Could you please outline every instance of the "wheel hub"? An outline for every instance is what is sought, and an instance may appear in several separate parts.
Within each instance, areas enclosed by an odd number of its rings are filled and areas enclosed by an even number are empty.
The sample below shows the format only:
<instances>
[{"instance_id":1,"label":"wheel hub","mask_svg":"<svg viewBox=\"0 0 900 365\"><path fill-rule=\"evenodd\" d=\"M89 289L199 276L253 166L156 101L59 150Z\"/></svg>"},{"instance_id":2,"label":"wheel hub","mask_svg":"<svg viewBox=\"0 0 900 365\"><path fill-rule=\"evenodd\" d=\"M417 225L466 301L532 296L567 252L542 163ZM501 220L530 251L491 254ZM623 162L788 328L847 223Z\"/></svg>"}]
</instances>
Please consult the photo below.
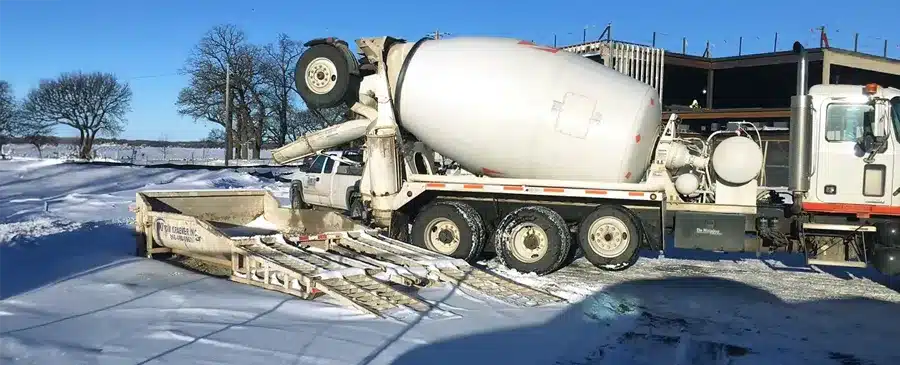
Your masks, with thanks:
<instances>
[{"instance_id":1,"label":"wheel hub","mask_svg":"<svg viewBox=\"0 0 900 365\"><path fill-rule=\"evenodd\" d=\"M427 248L445 255L450 255L458 249L460 242L460 236L459 228L451 220L444 218L436 218L427 225L425 231L425 241Z\"/></svg>"},{"instance_id":2,"label":"wheel hub","mask_svg":"<svg viewBox=\"0 0 900 365\"><path fill-rule=\"evenodd\" d=\"M540 227L532 223L522 223L513 230L511 253L516 259L524 263L533 263L539 261L546 254L549 244L549 240L546 232Z\"/></svg>"},{"instance_id":3,"label":"wheel hub","mask_svg":"<svg viewBox=\"0 0 900 365\"><path fill-rule=\"evenodd\" d=\"M324 94L330 92L335 86L337 78L337 69L334 63L330 60L323 57L319 57L310 62L306 69L306 86L313 92L319 94Z\"/></svg>"},{"instance_id":4,"label":"wheel hub","mask_svg":"<svg viewBox=\"0 0 900 365\"><path fill-rule=\"evenodd\" d=\"M594 252L603 257L610 258L619 257L627 248L631 239L629 231L624 222L618 218L609 216L598 219L592 223L588 231L588 239L590 247Z\"/></svg>"}]
</instances>

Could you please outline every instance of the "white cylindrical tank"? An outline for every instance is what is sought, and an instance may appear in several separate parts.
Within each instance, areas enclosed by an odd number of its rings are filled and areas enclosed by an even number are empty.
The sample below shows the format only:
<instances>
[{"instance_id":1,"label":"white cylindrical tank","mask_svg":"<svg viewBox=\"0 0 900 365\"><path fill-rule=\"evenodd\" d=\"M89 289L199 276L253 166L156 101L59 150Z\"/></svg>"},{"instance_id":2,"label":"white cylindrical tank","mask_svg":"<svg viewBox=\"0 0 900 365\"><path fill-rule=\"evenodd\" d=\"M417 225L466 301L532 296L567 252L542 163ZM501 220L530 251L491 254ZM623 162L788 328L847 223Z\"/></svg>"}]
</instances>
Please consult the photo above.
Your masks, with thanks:
<instances>
[{"instance_id":1,"label":"white cylindrical tank","mask_svg":"<svg viewBox=\"0 0 900 365\"><path fill-rule=\"evenodd\" d=\"M650 86L579 55L505 38L459 38L421 41L415 45L403 44L402 53L408 52L401 69L388 71L394 80L394 102L398 112L398 123L440 154L456 161L466 170L496 177L529 178L615 182L638 182L649 164L661 118L658 92Z\"/></svg>"},{"instance_id":2,"label":"white cylindrical tank","mask_svg":"<svg viewBox=\"0 0 900 365\"><path fill-rule=\"evenodd\" d=\"M712 161L713 168L718 178L730 184L741 185L750 181L758 176L763 166L763 154L758 144L749 138L740 136L734 136L726 139L718 144L713 152Z\"/></svg>"}]
</instances>

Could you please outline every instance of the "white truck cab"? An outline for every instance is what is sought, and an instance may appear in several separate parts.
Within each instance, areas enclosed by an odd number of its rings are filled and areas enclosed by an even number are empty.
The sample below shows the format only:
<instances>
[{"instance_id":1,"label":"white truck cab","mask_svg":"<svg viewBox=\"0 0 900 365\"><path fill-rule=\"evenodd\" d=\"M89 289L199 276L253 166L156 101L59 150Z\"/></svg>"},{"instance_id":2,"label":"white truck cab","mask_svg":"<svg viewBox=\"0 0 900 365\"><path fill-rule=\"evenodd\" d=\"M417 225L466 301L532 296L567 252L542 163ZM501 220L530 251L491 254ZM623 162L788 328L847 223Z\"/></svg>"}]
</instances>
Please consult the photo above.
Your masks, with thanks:
<instances>
[{"instance_id":1,"label":"white truck cab","mask_svg":"<svg viewBox=\"0 0 900 365\"><path fill-rule=\"evenodd\" d=\"M900 139L900 89L883 87L876 84L870 84L863 87L856 85L817 85L810 88L813 124L811 165L809 190L802 208L807 211L827 213L844 213L864 215L894 215L900 212Z\"/></svg>"},{"instance_id":2,"label":"white truck cab","mask_svg":"<svg viewBox=\"0 0 900 365\"><path fill-rule=\"evenodd\" d=\"M323 152L315 157L308 165L304 165L297 173L293 174L290 194L292 207L296 209L304 209L313 206L318 206L341 210L350 211L351 216L359 216L360 211L354 212L351 208L356 201L357 208L361 209L359 202L359 184L362 174L362 152L355 150Z\"/></svg>"}]
</instances>

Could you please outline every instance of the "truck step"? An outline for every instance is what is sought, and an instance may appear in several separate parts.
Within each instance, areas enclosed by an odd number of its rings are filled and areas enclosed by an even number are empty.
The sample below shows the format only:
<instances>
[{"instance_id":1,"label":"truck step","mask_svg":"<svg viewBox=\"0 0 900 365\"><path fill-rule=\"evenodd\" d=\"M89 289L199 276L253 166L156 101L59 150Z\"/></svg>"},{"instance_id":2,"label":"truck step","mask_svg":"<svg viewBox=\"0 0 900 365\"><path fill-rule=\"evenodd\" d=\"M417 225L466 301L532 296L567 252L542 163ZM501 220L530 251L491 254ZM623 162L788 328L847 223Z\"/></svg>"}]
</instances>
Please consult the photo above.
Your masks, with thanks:
<instances>
[{"instance_id":1,"label":"truck step","mask_svg":"<svg viewBox=\"0 0 900 365\"><path fill-rule=\"evenodd\" d=\"M279 291L306 299L311 299L319 292L324 293L347 305L380 317L402 317L404 309L423 315L442 317L453 316L454 314L435 308L428 303L413 297L371 277L363 268L345 265L304 249L277 242L268 245L256 239L235 246L232 256L233 275L231 279L234 281Z\"/></svg>"},{"instance_id":2,"label":"truck step","mask_svg":"<svg viewBox=\"0 0 900 365\"><path fill-rule=\"evenodd\" d=\"M516 306L528 307L565 302L565 299L487 272L474 267L464 260L456 259L378 234L371 234L361 231L331 233L329 240L332 250L346 256L355 256L360 259L369 258L371 263L386 269L396 270L397 266L406 269L410 275L446 282L475 291Z\"/></svg>"}]
</instances>

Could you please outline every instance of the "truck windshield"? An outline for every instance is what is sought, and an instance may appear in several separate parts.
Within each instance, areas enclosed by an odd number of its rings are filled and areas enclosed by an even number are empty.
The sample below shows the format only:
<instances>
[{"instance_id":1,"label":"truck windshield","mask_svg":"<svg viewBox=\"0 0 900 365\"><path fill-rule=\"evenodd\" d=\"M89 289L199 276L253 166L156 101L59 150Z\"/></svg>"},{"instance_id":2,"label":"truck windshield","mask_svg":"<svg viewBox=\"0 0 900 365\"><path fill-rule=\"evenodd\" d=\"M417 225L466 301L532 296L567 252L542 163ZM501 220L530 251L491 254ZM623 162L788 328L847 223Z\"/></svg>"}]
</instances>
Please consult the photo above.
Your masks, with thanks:
<instances>
[{"instance_id":1,"label":"truck windshield","mask_svg":"<svg viewBox=\"0 0 900 365\"><path fill-rule=\"evenodd\" d=\"M892 125L897 141L900 142L900 97L894 97L891 101L891 113Z\"/></svg>"}]
</instances>

